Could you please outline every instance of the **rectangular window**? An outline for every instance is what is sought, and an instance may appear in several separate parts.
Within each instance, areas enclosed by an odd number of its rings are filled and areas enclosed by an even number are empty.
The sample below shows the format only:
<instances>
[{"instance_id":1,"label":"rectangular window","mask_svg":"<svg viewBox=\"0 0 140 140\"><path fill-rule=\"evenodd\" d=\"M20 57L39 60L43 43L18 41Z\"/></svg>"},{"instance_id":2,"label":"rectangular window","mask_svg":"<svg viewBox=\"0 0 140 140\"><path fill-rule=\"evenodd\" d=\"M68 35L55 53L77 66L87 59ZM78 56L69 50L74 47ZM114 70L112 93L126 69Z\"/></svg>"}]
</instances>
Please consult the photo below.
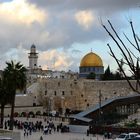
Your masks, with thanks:
<instances>
[{"instance_id":1,"label":"rectangular window","mask_svg":"<svg viewBox=\"0 0 140 140\"><path fill-rule=\"evenodd\" d=\"M66 92L62 91L62 95L65 95L65 93Z\"/></svg>"}]
</instances>

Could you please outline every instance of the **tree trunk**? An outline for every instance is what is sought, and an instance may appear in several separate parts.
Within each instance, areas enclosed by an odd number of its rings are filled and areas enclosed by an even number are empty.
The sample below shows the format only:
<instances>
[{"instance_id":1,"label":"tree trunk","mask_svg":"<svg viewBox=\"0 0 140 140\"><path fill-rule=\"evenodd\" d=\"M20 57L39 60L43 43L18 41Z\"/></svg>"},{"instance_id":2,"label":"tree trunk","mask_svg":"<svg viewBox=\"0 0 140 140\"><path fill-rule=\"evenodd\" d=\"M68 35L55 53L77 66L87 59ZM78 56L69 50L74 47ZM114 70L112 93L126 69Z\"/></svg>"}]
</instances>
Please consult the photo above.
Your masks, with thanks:
<instances>
[{"instance_id":1,"label":"tree trunk","mask_svg":"<svg viewBox=\"0 0 140 140\"><path fill-rule=\"evenodd\" d=\"M10 122L9 130L13 130L14 122L14 114L15 100L15 95L14 93L13 99L11 103L11 109Z\"/></svg>"},{"instance_id":2,"label":"tree trunk","mask_svg":"<svg viewBox=\"0 0 140 140\"><path fill-rule=\"evenodd\" d=\"M0 124L0 128L3 128L3 124L4 116L4 105L1 105L1 119Z\"/></svg>"}]
</instances>

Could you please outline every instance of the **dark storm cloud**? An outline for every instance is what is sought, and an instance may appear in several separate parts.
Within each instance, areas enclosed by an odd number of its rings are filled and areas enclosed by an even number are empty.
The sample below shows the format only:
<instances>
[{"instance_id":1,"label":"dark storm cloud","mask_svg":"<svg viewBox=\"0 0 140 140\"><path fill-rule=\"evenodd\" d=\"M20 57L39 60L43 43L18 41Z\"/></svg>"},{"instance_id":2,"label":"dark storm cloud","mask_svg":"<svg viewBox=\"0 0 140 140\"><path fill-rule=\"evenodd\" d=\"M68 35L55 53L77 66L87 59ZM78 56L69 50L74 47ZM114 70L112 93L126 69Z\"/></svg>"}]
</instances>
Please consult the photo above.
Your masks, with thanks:
<instances>
[{"instance_id":1,"label":"dark storm cloud","mask_svg":"<svg viewBox=\"0 0 140 140\"><path fill-rule=\"evenodd\" d=\"M111 13L124 10L127 10L131 8L138 8L140 5L140 1L138 0L46 0L48 1L44 0L27 0L32 3L36 3L39 6L51 8L49 7L57 8L55 7L59 8L60 6L61 10L66 9L64 10L69 9L94 9L102 11L111 12Z\"/></svg>"},{"instance_id":2,"label":"dark storm cloud","mask_svg":"<svg viewBox=\"0 0 140 140\"><path fill-rule=\"evenodd\" d=\"M112 19L113 19L113 21L114 25L120 29L125 27L120 16L119 15L120 12L139 7L140 1L138 0L89 0L40 0L27 0L31 3L35 4L39 7L49 12L50 21L45 25L46 29L49 33L47 40L44 44L40 42L41 48L43 50L47 48L47 49L56 48L62 48L69 49L70 46L75 43L87 43L89 42L98 40L103 41L108 37L101 26L100 27L101 22L99 20L100 16L103 20ZM75 21L74 16L77 12L84 10L89 10L93 12L96 19L97 24L93 24L93 26L88 30L83 30L83 28Z\"/></svg>"}]
</instances>

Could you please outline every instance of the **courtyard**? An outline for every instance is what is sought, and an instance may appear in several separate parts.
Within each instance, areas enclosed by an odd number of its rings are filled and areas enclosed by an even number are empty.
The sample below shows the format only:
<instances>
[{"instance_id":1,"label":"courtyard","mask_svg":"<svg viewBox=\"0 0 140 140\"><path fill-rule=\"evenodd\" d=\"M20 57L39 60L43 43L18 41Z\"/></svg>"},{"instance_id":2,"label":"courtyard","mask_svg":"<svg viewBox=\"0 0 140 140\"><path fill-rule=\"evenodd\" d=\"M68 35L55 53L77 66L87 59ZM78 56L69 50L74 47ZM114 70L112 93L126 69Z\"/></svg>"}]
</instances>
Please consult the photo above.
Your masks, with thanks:
<instances>
[{"instance_id":1,"label":"courtyard","mask_svg":"<svg viewBox=\"0 0 140 140\"><path fill-rule=\"evenodd\" d=\"M87 136L86 133L77 133L69 132L65 133L65 132L63 133L59 131L60 132L55 131L55 133L53 130L51 134L49 134L49 133L45 135L42 130L34 132L30 133L32 134L24 135L24 129L20 129L14 128L15 133L16 132L20 132L20 134L21 140L40 140L41 135L43 138L43 140L103 140L104 138L103 136L99 135L91 135ZM43 125L46 125L46 121L44 121L44 118L28 118L18 117L20 118L16 118L14 119L22 122L33 122L35 123L37 121L42 121ZM53 121L55 125L57 125L61 123L63 123L63 125L67 125L69 123L67 122ZM7 120L10 118L5 118L5 120Z\"/></svg>"}]
</instances>

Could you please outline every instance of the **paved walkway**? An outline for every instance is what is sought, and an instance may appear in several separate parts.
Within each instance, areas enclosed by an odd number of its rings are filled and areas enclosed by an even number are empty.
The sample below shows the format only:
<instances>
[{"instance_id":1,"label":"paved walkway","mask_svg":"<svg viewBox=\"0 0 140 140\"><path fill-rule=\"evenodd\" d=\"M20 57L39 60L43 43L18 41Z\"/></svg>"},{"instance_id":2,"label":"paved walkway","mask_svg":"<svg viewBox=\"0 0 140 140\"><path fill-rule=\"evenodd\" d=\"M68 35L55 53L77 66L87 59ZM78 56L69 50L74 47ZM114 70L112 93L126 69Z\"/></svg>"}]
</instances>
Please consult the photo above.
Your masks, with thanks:
<instances>
[{"instance_id":1,"label":"paved walkway","mask_svg":"<svg viewBox=\"0 0 140 140\"><path fill-rule=\"evenodd\" d=\"M103 137L104 136L98 135L94 135L96 136L90 135L91 136L86 136L86 134L74 133L59 133L51 134L43 135L42 132L36 132L31 135L27 136L29 137L25 136L25 138L22 131L21 136L21 140L40 140L41 135L43 138L43 140L105 140ZM106 139L106 140L109 140L108 139ZM109 139L110 140L111 140L113 139Z\"/></svg>"},{"instance_id":2,"label":"paved walkway","mask_svg":"<svg viewBox=\"0 0 140 140\"><path fill-rule=\"evenodd\" d=\"M51 133L53 134L50 134L44 135L42 131L38 132L32 132L32 134L27 136L24 136L24 131L22 130L16 130L18 129L14 130L15 131L20 131L21 135L21 140L40 140L41 135L43 138L43 140L106 140L103 138L104 137L99 135L93 136L94 135L86 136L86 134L74 133L69 132L69 133L53 132ZM37 121L42 121L44 125L47 122L44 122L44 120L40 118L41 119L37 118L29 118L28 121L36 122ZM20 121L27 121L27 118L14 118ZM55 124L56 125L60 123L61 122L55 121L53 121ZM69 122L63 122L63 124L67 124Z\"/></svg>"},{"instance_id":3,"label":"paved walkway","mask_svg":"<svg viewBox=\"0 0 140 140\"><path fill-rule=\"evenodd\" d=\"M23 135L23 131L21 130L20 129L21 135L21 140L40 140L41 135L43 138L43 140L115 140L113 139L106 139L101 135L94 135L90 134L88 137L86 134L76 133L70 133L72 132L66 133L56 132L51 134L43 135L43 132L33 132L32 135L26 136Z\"/></svg>"},{"instance_id":4,"label":"paved walkway","mask_svg":"<svg viewBox=\"0 0 140 140\"><path fill-rule=\"evenodd\" d=\"M91 136L86 136L86 134L72 133L59 133L44 135L43 134L39 132L36 132L34 133L30 136L26 137L28 136L24 137L22 132L21 136L21 140L40 140L41 135L43 138L43 140L102 140L104 139L100 136L96 137L98 136L95 137Z\"/></svg>"}]
</instances>

